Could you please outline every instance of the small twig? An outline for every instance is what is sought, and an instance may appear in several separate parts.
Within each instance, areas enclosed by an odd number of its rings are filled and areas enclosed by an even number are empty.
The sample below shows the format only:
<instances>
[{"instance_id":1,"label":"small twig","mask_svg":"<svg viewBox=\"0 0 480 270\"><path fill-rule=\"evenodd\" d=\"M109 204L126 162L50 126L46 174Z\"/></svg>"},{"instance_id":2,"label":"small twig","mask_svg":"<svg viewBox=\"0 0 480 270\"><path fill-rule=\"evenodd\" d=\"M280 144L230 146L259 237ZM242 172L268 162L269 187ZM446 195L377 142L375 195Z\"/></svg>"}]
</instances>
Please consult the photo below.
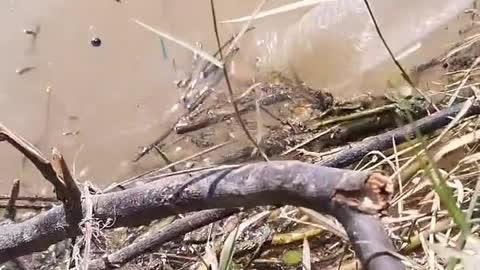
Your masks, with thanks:
<instances>
[{"instance_id":1,"label":"small twig","mask_svg":"<svg viewBox=\"0 0 480 270\"><path fill-rule=\"evenodd\" d=\"M165 162L168 166L169 165L172 163L171 161L163 151L156 145L153 146L153 147ZM176 170L174 166L173 166L170 168L171 172L175 172Z\"/></svg>"},{"instance_id":2,"label":"small twig","mask_svg":"<svg viewBox=\"0 0 480 270\"><path fill-rule=\"evenodd\" d=\"M20 181L19 179L15 179L12 186L10 198L7 205L6 210L5 208L4 218L9 220L14 221L16 216L16 209L15 204L19 194L20 186Z\"/></svg>"},{"instance_id":3,"label":"small twig","mask_svg":"<svg viewBox=\"0 0 480 270\"><path fill-rule=\"evenodd\" d=\"M397 67L401 72L401 73L404 78L414 90L416 88L413 82L407 73L402 66L397 60L385 39L379 27L375 17L373 13L368 0L364 0L364 2L368 11L370 17L373 23L377 33L379 36L384 46L388 52L391 58Z\"/></svg>"},{"instance_id":4,"label":"small twig","mask_svg":"<svg viewBox=\"0 0 480 270\"><path fill-rule=\"evenodd\" d=\"M402 76L412 89L416 90L423 97L428 101L433 104L427 96L421 91L415 85L413 81L405 70L396 58L385 39L380 29L375 17L371 8L368 0L364 0L365 5L368 11L370 17L373 23L377 33L382 42L384 46L388 52L392 60L397 67L400 71ZM435 110L436 108L434 104Z\"/></svg>"},{"instance_id":5,"label":"small twig","mask_svg":"<svg viewBox=\"0 0 480 270\"><path fill-rule=\"evenodd\" d=\"M90 259L91 243L93 231L92 225L93 219L93 205L88 185L85 185L84 188L85 204L86 212L84 220L84 253L82 262L83 264L83 268L81 269L87 270L89 269Z\"/></svg>"},{"instance_id":6,"label":"small twig","mask_svg":"<svg viewBox=\"0 0 480 270\"><path fill-rule=\"evenodd\" d=\"M281 156L287 155L292 152L298 149L299 148L304 146L315 140L332 132L332 130L333 130L339 126L337 125L321 132L304 141L289 149L280 154L283 155Z\"/></svg>"},{"instance_id":7,"label":"small twig","mask_svg":"<svg viewBox=\"0 0 480 270\"><path fill-rule=\"evenodd\" d=\"M81 192L75 181L72 176L62 155L56 148L52 148L52 160L51 165L54 171L56 172L57 178L63 181L64 187L65 202L67 205L67 209L74 207L74 203L75 204L79 205L81 201Z\"/></svg>"},{"instance_id":8,"label":"small twig","mask_svg":"<svg viewBox=\"0 0 480 270\"><path fill-rule=\"evenodd\" d=\"M117 184L114 184L106 188L103 192L109 192L119 187L123 187L132 183L142 178L144 181L145 179L144 178L151 175L171 168L175 166L196 158L225 146L233 142L234 141L230 140L229 141L216 145L213 146L204 150L182 159L172 163L168 164L168 165L161 168L152 170L141 174L123 181Z\"/></svg>"},{"instance_id":9,"label":"small twig","mask_svg":"<svg viewBox=\"0 0 480 270\"><path fill-rule=\"evenodd\" d=\"M254 90L255 98L255 109L257 124L256 138L257 144L261 145L260 144L263 138L264 134L263 120L260 107L261 107L261 103L260 94L258 90Z\"/></svg>"},{"instance_id":10,"label":"small twig","mask_svg":"<svg viewBox=\"0 0 480 270\"><path fill-rule=\"evenodd\" d=\"M234 35L229 39L221 46L220 50L217 49L217 50L214 54L213 56L216 57L217 57L217 56L220 52L222 50L232 43L234 40L236 35ZM252 26L247 29L245 33L249 32L255 29L256 28Z\"/></svg>"},{"instance_id":11,"label":"small twig","mask_svg":"<svg viewBox=\"0 0 480 270\"><path fill-rule=\"evenodd\" d=\"M247 137L255 147L261 155L265 161L269 160L267 156L260 147L257 142L248 130L240 115L240 111L235 101L234 96L227 69L224 65L223 67L223 71L228 90L229 98L235 111L237 119L240 125ZM223 60L223 54L221 50L221 44L218 29L216 16L214 4L214 0L210 0L214 29L217 45L219 51L220 59ZM238 38L242 35L242 31L233 42L229 50L235 46L235 43L238 42ZM244 33L248 29L249 24L247 22ZM264 0L263 4L266 2ZM255 17L254 15L251 17Z\"/></svg>"},{"instance_id":12,"label":"small twig","mask_svg":"<svg viewBox=\"0 0 480 270\"><path fill-rule=\"evenodd\" d=\"M211 223L222 219L239 211L238 209L233 208L231 209L222 209L206 210L195 213L174 222L153 235L143 240L134 243L108 255L104 255L101 259L97 259L90 262L89 269L92 270L107 269L112 266L119 267L136 257L149 251L151 251L158 247L162 244L194 230L202 227Z\"/></svg>"},{"instance_id":13,"label":"small twig","mask_svg":"<svg viewBox=\"0 0 480 270\"><path fill-rule=\"evenodd\" d=\"M174 129L175 126L177 122L181 119L183 115L177 119L174 124L163 133L153 142L149 145L142 148L142 149L136 156L133 160L133 162L137 162L138 161L142 158L158 145L170 135Z\"/></svg>"},{"instance_id":14,"label":"small twig","mask_svg":"<svg viewBox=\"0 0 480 270\"><path fill-rule=\"evenodd\" d=\"M15 222L16 214L16 206L15 204L18 197L19 192L20 188L20 183L19 179L15 179L11 190L11 194L7 205L5 210L4 217L7 221L5 221L9 223L13 223ZM9 265L14 269L20 270L24 270L26 269L22 262L17 258L16 258L4 264L9 270L8 264Z\"/></svg>"},{"instance_id":15,"label":"small twig","mask_svg":"<svg viewBox=\"0 0 480 270\"><path fill-rule=\"evenodd\" d=\"M461 82L457 88L455 89L454 93L450 98L448 102L448 106L452 106L456 100L460 92L464 87L469 78L470 78L472 70L480 63L480 57L477 57L466 72Z\"/></svg>"},{"instance_id":16,"label":"small twig","mask_svg":"<svg viewBox=\"0 0 480 270\"><path fill-rule=\"evenodd\" d=\"M383 106L351 114L344 116L336 117L322 121L314 125L313 128L317 129L324 126L353 120L371 116L380 114L389 111L396 109L399 106L396 104L388 104Z\"/></svg>"},{"instance_id":17,"label":"small twig","mask_svg":"<svg viewBox=\"0 0 480 270\"><path fill-rule=\"evenodd\" d=\"M191 121L190 123L180 124L180 123L176 125L175 130L177 134L182 134L198 130L220 122L224 120L229 118L236 117L236 110L230 111L215 112L212 110L215 113L210 114L208 110L205 117L195 120ZM282 92L276 94L265 97L258 101L261 107L275 104L290 99L287 93ZM254 104L246 104L239 108L239 113L242 115L251 111L256 108Z\"/></svg>"},{"instance_id":18,"label":"small twig","mask_svg":"<svg viewBox=\"0 0 480 270\"><path fill-rule=\"evenodd\" d=\"M255 250L252 253L247 263L245 264L244 269L249 269L255 259L260 256L261 250L262 252L262 247L264 246L268 239L272 234L272 233L271 229L267 229L267 231L263 233L258 241L255 242L257 242L257 246Z\"/></svg>"}]
</instances>

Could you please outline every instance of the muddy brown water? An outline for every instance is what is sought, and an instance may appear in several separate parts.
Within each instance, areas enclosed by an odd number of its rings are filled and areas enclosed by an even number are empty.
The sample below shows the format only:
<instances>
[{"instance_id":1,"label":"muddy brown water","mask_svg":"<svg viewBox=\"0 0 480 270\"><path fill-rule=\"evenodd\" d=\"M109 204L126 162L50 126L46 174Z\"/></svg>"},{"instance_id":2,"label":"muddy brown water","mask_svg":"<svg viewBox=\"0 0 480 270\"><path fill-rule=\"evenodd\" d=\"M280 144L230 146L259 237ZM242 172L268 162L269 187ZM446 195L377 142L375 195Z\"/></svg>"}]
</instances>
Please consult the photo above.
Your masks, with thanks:
<instances>
[{"instance_id":1,"label":"muddy brown water","mask_svg":"<svg viewBox=\"0 0 480 270\"><path fill-rule=\"evenodd\" d=\"M139 147L152 141L175 119L170 111L182 93L171 82L183 76L190 66L191 53L169 42L165 42L167 55L163 52L160 39L131 21L135 18L183 39L192 44L198 41L204 44L205 50L213 52L216 48L212 26L209 2L196 0L98 1L91 0L75 1L48 0L42 1L6 0L0 2L0 121L8 127L27 139L48 155L52 146L59 148L79 178L104 186L113 181L125 178L162 163L155 157L150 157L138 164L133 164L129 161L139 151ZM0 193L7 193L14 178L21 178L21 194L51 194L51 189L29 162L25 162L20 154L3 142L0 146ZM245 87L253 73L255 54L254 46L246 45L235 64L234 78L237 87ZM248 15L260 1L247 0L216 1L219 20ZM266 20L258 23L259 31L269 31L287 26L289 20L298 16L302 12L283 16L279 19ZM446 28L430 41L443 50L449 46L441 36L457 37L458 28ZM223 40L239 30L239 26L221 26ZM197 151L193 148L171 153L171 159L178 159ZM36 29L40 29L36 39L23 33L23 29ZM101 38L103 44L99 47L93 47L89 41L95 37ZM266 7L272 7L293 1L269 1ZM36 68L21 75L17 74L16 70L30 66ZM306 62L307 74L311 73Z\"/></svg>"}]
</instances>

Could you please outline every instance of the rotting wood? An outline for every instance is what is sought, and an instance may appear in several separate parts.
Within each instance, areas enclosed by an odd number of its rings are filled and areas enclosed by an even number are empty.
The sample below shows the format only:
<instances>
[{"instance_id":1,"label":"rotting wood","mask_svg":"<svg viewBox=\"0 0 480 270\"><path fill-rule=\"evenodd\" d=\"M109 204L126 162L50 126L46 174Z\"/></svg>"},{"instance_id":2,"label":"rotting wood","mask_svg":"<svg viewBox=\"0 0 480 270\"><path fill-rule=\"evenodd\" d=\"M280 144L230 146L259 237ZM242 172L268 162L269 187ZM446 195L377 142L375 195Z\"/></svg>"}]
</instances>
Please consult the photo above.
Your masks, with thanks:
<instances>
[{"instance_id":1,"label":"rotting wood","mask_svg":"<svg viewBox=\"0 0 480 270\"><path fill-rule=\"evenodd\" d=\"M105 222L115 220L111 227L136 226L147 223L151 220L186 212L222 207L231 208L240 206L245 207L272 204L287 204L303 206L336 216L342 212L343 224L356 223L348 219L356 214L344 214L350 211L366 211L372 213L380 211L386 207L391 193L391 183L386 182L386 177L373 173L328 168L296 161L277 161L273 162L246 165L241 167L194 174L190 177L183 175L171 177L135 188L122 191L91 196L96 220ZM18 256L47 248L49 245L81 233L71 228L65 217L65 207L57 206L22 223L1 226L0 243L0 263ZM351 242L362 260L367 264L378 258L372 254L395 252L388 236L384 232L379 235L371 236L380 241L373 244L374 251L362 251L364 244ZM370 228L350 228L351 235L361 239L369 239L369 235L357 236L359 229L363 233L369 233L369 229L383 226L378 219L372 216L371 221L379 224L361 223Z\"/></svg>"}]
</instances>

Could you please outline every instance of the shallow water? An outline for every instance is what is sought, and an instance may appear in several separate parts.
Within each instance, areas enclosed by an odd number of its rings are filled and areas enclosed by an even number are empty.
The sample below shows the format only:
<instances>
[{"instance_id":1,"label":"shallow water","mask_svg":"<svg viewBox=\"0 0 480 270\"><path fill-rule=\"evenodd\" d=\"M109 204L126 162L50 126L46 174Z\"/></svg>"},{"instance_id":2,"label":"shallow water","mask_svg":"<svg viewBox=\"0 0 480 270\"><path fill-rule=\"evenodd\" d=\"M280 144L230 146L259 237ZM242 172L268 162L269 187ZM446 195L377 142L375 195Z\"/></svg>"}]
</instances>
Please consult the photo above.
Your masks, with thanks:
<instances>
[{"instance_id":1,"label":"shallow water","mask_svg":"<svg viewBox=\"0 0 480 270\"><path fill-rule=\"evenodd\" d=\"M58 147L81 181L87 180L103 185L135 174L162 162L151 156L140 164L132 165L130 161L140 147L152 141L165 129L174 118L168 112L177 101L181 93L172 82L184 75L190 66L191 53L167 41L165 56L158 37L133 23L130 19L135 18L183 39L192 44L198 41L204 44L204 49L212 53L216 47L208 2L195 0L99 1L87 0L77 1L44 0L40 1L12 0L0 2L0 60L0 106L1 122L36 145L40 150L48 155L52 146ZM21 178L21 194L42 194L51 192L50 187L28 162L22 162L22 156L5 143L0 145L0 189L6 194L14 178ZM253 73L256 49L255 35L248 35L245 40L243 50L234 66L234 79L237 86L246 86ZM243 16L250 13L259 2L251 0L217 1L217 15L220 20ZM300 16L304 10L274 19L263 20L257 24L259 33L285 27L291 19ZM449 46L440 37L446 35L458 37L456 28L450 28L433 40L441 50ZM227 39L239 26L221 25L222 39ZM36 39L23 33L23 29L34 29L38 26L40 30ZM90 40L95 37L101 38L103 44L99 47L91 47ZM16 73L17 69L31 66L36 68L21 75ZM270 1L267 8L292 1ZM182 157L197 150L181 150ZM305 62L305 74L313 73ZM174 160L180 158L180 154L171 153Z\"/></svg>"}]
</instances>

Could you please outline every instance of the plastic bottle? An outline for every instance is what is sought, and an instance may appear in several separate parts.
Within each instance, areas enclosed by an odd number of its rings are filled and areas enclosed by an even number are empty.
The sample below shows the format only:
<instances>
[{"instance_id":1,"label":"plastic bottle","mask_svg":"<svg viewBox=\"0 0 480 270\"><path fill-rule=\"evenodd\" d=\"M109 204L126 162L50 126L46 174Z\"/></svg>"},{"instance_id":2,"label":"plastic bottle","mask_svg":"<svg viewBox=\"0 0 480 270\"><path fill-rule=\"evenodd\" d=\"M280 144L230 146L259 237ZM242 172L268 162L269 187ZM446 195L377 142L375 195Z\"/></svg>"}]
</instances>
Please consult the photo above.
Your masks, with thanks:
<instances>
[{"instance_id":1,"label":"plastic bottle","mask_svg":"<svg viewBox=\"0 0 480 270\"><path fill-rule=\"evenodd\" d=\"M258 42L263 48L261 68L285 72L318 87L340 87L359 77L383 63L391 60L375 29L365 4L363 0L339 0L321 2L307 12L297 21L291 24L283 36L271 33L260 38L262 42ZM369 0L373 13L388 44L397 58L422 46L421 41L435 30L445 25L472 4L474 0Z\"/></svg>"}]
</instances>

